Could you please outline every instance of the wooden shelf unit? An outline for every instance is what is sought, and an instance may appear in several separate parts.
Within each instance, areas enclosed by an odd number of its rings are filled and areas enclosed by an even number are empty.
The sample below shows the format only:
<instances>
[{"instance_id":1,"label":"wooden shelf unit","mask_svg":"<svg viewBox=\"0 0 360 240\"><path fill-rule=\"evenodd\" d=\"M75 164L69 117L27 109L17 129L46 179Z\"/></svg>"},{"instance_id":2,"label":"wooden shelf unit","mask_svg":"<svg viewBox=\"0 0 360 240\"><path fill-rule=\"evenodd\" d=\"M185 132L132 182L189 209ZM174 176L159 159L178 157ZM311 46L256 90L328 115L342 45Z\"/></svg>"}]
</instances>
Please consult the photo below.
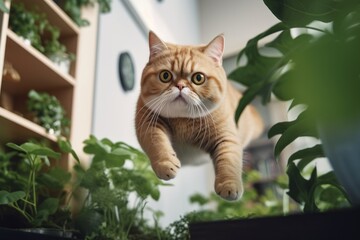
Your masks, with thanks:
<instances>
[{"instance_id":1,"label":"wooden shelf unit","mask_svg":"<svg viewBox=\"0 0 360 240\"><path fill-rule=\"evenodd\" d=\"M69 73L65 73L47 57L30 45L9 28L9 15L0 11L0 148L7 142L21 143L30 139L48 139L52 144L56 142L57 137L46 132L44 128L30 120L26 105L28 92L32 89L41 92L46 92L57 97L71 120L70 139L76 151L81 151L82 141L91 134L92 96L95 74L96 41L98 13L98 6L96 5L91 9L83 9L81 14L89 20L90 24L86 29L79 28L58 5L51 0L14 0L5 2L10 9L12 4L22 3L26 9L39 11L45 14L50 24L57 27L60 31L60 40L68 50L76 55L76 59L71 65ZM7 77L3 77L3 70L4 62L10 63L21 77L20 81L15 81ZM67 163L61 165L71 168L72 164L66 159Z\"/></svg>"}]
</instances>

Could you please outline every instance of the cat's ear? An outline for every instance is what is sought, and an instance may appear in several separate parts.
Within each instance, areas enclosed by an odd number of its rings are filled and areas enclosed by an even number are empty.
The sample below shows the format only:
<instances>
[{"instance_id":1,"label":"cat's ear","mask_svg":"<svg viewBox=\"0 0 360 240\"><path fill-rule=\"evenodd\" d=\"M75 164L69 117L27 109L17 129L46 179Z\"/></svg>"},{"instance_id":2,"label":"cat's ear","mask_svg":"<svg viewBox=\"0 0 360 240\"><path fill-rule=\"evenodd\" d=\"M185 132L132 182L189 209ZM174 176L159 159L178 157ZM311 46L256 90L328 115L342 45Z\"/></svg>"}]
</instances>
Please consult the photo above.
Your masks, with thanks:
<instances>
[{"instance_id":1,"label":"cat's ear","mask_svg":"<svg viewBox=\"0 0 360 240\"><path fill-rule=\"evenodd\" d=\"M221 66L222 64L222 59L224 51L224 47L225 41L224 36L225 35L221 34L216 37L205 47L204 54L208 56L214 60L215 62L216 63Z\"/></svg>"},{"instance_id":2,"label":"cat's ear","mask_svg":"<svg viewBox=\"0 0 360 240\"><path fill-rule=\"evenodd\" d=\"M149 34L149 45L150 55L149 59L151 59L154 57L158 54L167 49L167 47L166 45L154 32L150 31Z\"/></svg>"}]
</instances>

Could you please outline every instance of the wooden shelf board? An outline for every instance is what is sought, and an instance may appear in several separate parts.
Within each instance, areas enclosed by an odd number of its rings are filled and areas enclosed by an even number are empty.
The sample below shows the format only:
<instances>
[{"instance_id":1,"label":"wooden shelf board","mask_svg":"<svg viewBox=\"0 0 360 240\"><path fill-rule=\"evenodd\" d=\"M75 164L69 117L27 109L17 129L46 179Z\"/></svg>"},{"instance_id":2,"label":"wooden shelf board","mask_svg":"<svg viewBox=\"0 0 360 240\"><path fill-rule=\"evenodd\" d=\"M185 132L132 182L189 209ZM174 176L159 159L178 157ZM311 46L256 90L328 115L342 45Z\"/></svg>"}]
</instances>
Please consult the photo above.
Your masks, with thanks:
<instances>
[{"instance_id":1,"label":"wooden shelf board","mask_svg":"<svg viewBox=\"0 0 360 240\"><path fill-rule=\"evenodd\" d=\"M34 89L39 91L73 87L75 86L75 79L71 76L60 71L55 64L50 61L47 57L31 46L25 44L23 40L8 28L7 33L7 38L6 45L5 60L9 61L21 76L21 82L4 81L2 86L9 94L18 95L27 94L28 90Z\"/></svg>"},{"instance_id":2,"label":"wooden shelf board","mask_svg":"<svg viewBox=\"0 0 360 240\"><path fill-rule=\"evenodd\" d=\"M2 144L9 142L22 142L26 141L31 138L45 138L51 141L56 142L57 138L53 135L48 134L44 128L31 121L28 120L20 116L5 109L0 107L0 140Z\"/></svg>"},{"instance_id":3,"label":"wooden shelf board","mask_svg":"<svg viewBox=\"0 0 360 240\"><path fill-rule=\"evenodd\" d=\"M79 28L63 10L55 3L51 0L12 0L12 2L20 2L24 4L27 9L32 10L36 5L36 8L47 15L47 18L51 24L58 27L64 36L71 35L77 35L79 32Z\"/></svg>"}]
</instances>

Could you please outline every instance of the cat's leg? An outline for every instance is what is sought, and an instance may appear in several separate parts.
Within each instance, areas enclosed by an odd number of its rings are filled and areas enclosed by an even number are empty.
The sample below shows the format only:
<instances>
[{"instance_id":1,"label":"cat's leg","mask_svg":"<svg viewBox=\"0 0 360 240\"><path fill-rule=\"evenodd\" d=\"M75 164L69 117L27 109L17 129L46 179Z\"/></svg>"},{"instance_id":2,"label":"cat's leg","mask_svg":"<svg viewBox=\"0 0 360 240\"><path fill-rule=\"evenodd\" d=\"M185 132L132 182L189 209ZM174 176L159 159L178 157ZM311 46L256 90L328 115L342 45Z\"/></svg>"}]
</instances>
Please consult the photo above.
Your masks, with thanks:
<instances>
[{"instance_id":1,"label":"cat's leg","mask_svg":"<svg viewBox=\"0 0 360 240\"><path fill-rule=\"evenodd\" d=\"M227 200L235 200L241 197L243 193L242 174L242 149L241 145L236 136L233 135L233 133L227 133L220 136L219 135L214 143L214 147L211 154L214 163L215 171L215 190L218 195Z\"/></svg>"},{"instance_id":2,"label":"cat's leg","mask_svg":"<svg viewBox=\"0 0 360 240\"><path fill-rule=\"evenodd\" d=\"M137 126L137 133L139 142L145 152L151 161L151 165L154 171L159 178L164 180L168 180L174 178L181 166L181 164L172 146L170 141L168 132L165 126L162 125L160 120L155 124L148 123L144 122L141 126Z\"/></svg>"}]
</instances>

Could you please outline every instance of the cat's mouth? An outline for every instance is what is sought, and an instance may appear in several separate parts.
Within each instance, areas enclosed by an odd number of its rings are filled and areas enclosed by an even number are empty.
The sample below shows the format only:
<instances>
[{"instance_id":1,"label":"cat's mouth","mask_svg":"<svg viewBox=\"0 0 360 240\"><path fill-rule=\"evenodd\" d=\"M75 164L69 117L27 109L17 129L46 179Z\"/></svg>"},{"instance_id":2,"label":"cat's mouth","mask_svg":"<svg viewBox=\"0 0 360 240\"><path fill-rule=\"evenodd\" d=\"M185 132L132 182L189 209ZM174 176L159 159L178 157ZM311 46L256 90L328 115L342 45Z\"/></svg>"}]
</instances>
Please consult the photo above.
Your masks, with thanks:
<instances>
[{"instance_id":1,"label":"cat's mouth","mask_svg":"<svg viewBox=\"0 0 360 240\"><path fill-rule=\"evenodd\" d=\"M175 102L181 102L187 104L187 102L185 98L180 94L172 101Z\"/></svg>"}]
</instances>

